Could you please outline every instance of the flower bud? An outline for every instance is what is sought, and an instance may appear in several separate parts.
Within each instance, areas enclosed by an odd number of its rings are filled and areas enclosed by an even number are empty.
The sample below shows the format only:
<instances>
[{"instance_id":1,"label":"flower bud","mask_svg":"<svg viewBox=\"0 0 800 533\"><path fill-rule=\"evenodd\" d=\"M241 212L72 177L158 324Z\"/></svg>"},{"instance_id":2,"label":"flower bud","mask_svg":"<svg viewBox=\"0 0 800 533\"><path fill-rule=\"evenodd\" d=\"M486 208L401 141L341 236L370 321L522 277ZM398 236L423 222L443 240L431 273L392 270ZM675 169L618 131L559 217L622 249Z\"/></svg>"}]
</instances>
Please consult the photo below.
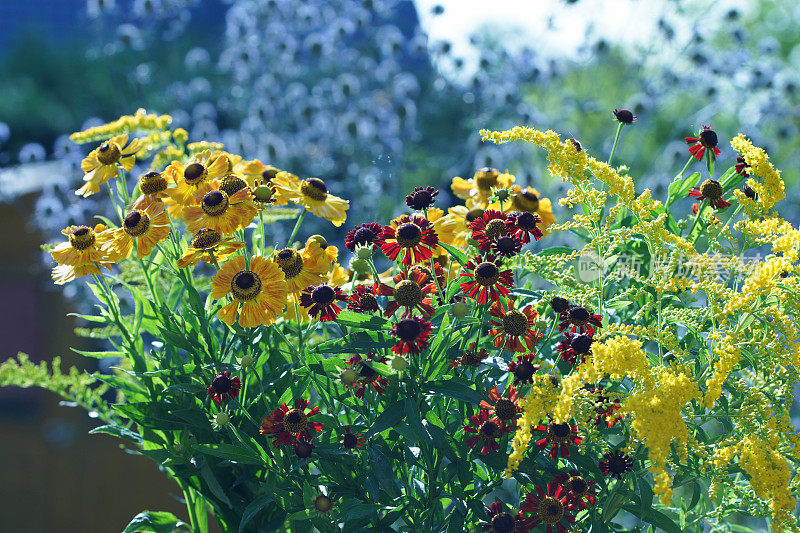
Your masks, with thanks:
<instances>
[{"instance_id":1,"label":"flower bud","mask_svg":"<svg viewBox=\"0 0 800 533\"><path fill-rule=\"evenodd\" d=\"M467 304L463 302L457 302L451 306L451 312L454 317L458 319L462 319L467 316L468 312L469 312L469 308Z\"/></svg>"},{"instance_id":2,"label":"flower bud","mask_svg":"<svg viewBox=\"0 0 800 533\"><path fill-rule=\"evenodd\" d=\"M373 250L371 246L364 246L356 248L356 256L360 259L364 260L369 259L372 255Z\"/></svg>"},{"instance_id":3,"label":"flower bud","mask_svg":"<svg viewBox=\"0 0 800 533\"><path fill-rule=\"evenodd\" d=\"M407 365L407 361L401 356L397 355L391 359L391 368L397 371L403 371Z\"/></svg>"},{"instance_id":4,"label":"flower bud","mask_svg":"<svg viewBox=\"0 0 800 533\"><path fill-rule=\"evenodd\" d=\"M317 234L313 235L308 239L311 240L316 241L323 250L327 248L328 246L327 240L321 235Z\"/></svg>"},{"instance_id":5,"label":"flower bud","mask_svg":"<svg viewBox=\"0 0 800 533\"><path fill-rule=\"evenodd\" d=\"M215 425L218 427L224 427L229 423L230 419L229 414L223 411L216 414L214 420Z\"/></svg>"},{"instance_id":6,"label":"flower bud","mask_svg":"<svg viewBox=\"0 0 800 533\"><path fill-rule=\"evenodd\" d=\"M369 271L369 263L364 259L362 259L356 256L352 258L350 263L350 267L355 273L360 274L364 273Z\"/></svg>"},{"instance_id":7,"label":"flower bud","mask_svg":"<svg viewBox=\"0 0 800 533\"><path fill-rule=\"evenodd\" d=\"M343 384L348 387L352 386L356 382L358 378L358 373L350 368L348 368L343 370L340 374L340 379Z\"/></svg>"},{"instance_id":8,"label":"flower bud","mask_svg":"<svg viewBox=\"0 0 800 533\"><path fill-rule=\"evenodd\" d=\"M246 368L254 364L254 358L251 354L246 354L240 358L240 365L242 368Z\"/></svg>"},{"instance_id":9,"label":"flower bud","mask_svg":"<svg viewBox=\"0 0 800 533\"><path fill-rule=\"evenodd\" d=\"M499 201L507 201L510 196L510 194L508 190L504 189L501 189L496 192L496 195Z\"/></svg>"}]
</instances>

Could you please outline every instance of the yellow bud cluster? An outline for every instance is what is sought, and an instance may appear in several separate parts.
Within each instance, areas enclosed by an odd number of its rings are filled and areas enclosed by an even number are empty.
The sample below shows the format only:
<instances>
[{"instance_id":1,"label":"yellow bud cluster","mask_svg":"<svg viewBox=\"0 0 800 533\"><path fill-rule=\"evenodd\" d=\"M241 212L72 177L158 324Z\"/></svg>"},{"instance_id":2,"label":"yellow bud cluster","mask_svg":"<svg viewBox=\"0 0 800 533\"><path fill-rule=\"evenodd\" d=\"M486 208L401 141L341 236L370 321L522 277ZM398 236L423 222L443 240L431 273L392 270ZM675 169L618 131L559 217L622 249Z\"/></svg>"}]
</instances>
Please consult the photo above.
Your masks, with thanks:
<instances>
[{"instance_id":1,"label":"yellow bud cluster","mask_svg":"<svg viewBox=\"0 0 800 533\"><path fill-rule=\"evenodd\" d=\"M118 135L127 134L138 131L150 132L154 132L166 130L171 122L173 117L166 115L149 114L143 109L138 109L134 115L125 115L114 121L82 131L71 134L70 139L78 144L82 144L111 138Z\"/></svg>"},{"instance_id":2,"label":"yellow bud cluster","mask_svg":"<svg viewBox=\"0 0 800 533\"><path fill-rule=\"evenodd\" d=\"M785 186L779 171L775 169L769 161L769 157L763 149L755 147L742 133L730 141L731 146L740 153L749 167L748 172L753 176L761 179L761 183L752 179L747 182L759 196L757 202L743 204L746 213L753 215L764 216L779 201L785 198Z\"/></svg>"},{"instance_id":3,"label":"yellow bud cluster","mask_svg":"<svg viewBox=\"0 0 800 533\"><path fill-rule=\"evenodd\" d=\"M533 425L538 424L547 417L558 399L558 390L552 386L549 376L542 374L534 374L529 394L517 402L522 409L522 414L518 420L516 433L512 442L512 451L509 456L505 474L508 479L518 468L529 446L532 436L531 429Z\"/></svg>"}]
</instances>

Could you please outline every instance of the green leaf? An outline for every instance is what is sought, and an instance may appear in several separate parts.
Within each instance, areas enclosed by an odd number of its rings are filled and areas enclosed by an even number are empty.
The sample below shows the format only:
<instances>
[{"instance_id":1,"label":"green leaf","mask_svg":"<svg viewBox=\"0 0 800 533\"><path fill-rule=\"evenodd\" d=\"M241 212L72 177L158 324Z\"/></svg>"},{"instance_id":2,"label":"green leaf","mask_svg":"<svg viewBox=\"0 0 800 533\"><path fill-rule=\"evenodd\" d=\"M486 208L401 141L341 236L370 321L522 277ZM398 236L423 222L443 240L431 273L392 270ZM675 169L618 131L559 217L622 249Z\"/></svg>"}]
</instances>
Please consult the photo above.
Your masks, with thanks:
<instances>
[{"instance_id":1,"label":"green leaf","mask_svg":"<svg viewBox=\"0 0 800 533\"><path fill-rule=\"evenodd\" d=\"M207 454L238 463L247 464L262 465L263 463L260 456L247 449L242 448L238 446L227 444L201 444L196 447Z\"/></svg>"},{"instance_id":2,"label":"green leaf","mask_svg":"<svg viewBox=\"0 0 800 533\"><path fill-rule=\"evenodd\" d=\"M463 266L468 260L466 254L460 250L450 245L446 244L442 242L437 243L443 248L454 258Z\"/></svg>"},{"instance_id":3,"label":"green leaf","mask_svg":"<svg viewBox=\"0 0 800 533\"><path fill-rule=\"evenodd\" d=\"M430 381L422 385L423 390L432 395L439 396L448 397L475 404L479 404L485 397L471 387L458 381L452 379L450 380L440 380Z\"/></svg>"},{"instance_id":4,"label":"green leaf","mask_svg":"<svg viewBox=\"0 0 800 533\"><path fill-rule=\"evenodd\" d=\"M200 473L202 478L207 484L211 492L216 498L229 507L231 507L231 503L224 490L215 476L207 462L201 469Z\"/></svg>"},{"instance_id":5,"label":"green leaf","mask_svg":"<svg viewBox=\"0 0 800 533\"><path fill-rule=\"evenodd\" d=\"M124 353L120 351L86 351L78 350L74 348L69 348L74 352L85 357L100 359L114 357L124 357Z\"/></svg>"},{"instance_id":6,"label":"green leaf","mask_svg":"<svg viewBox=\"0 0 800 533\"><path fill-rule=\"evenodd\" d=\"M669 533L681 533L683 529L668 516L662 512L652 508L643 513L638 505L627 504L622 507L635 516L648 523Z\"/></svg>"},{"instance_id":7,"label":"green leaf","mask_svg":"<svg viewBox=\"0 0 800 533\"><path fill-rule=\"evenodd\" d=\"M346 310L345 310L340 313L336 319L336 322L347 327L356 327L376 331L390 329L390 322L386 319L382 317L374 315L369 315Z\"/></svg>"},{"instance_id":8,"label":"green leaf","mask_svg":"<svg viewBox=\"0 0 800 533\"><path fill-rule=\"evenodd\" d=\"M379 415L366 435L367 440L368 439L397 424L405 417L405 408L404 403L399 401L391 404Z\"/></svg>"},{"instance_id":9,"label":"green leaf","mask_svg":"<svg viewBox=\"0 0 800 533\"><path fill-rule=\"evenodd\" d=\"M150 532L159 533L171 533L180 527L186 527L188 531L188 525L169 512L157 512L145 511L136 515L126 527L122 533Z\"/></svg>"},{"instance_id":10,"label":"green leaf","mask_svg":"<svg viewBox=\"0 0 800 533\"><path fill-rule=\"evenodd\" d=\"M701 175L698 171L686 177L678 175L674 178L668 189L668 197L666 207L668 207L676 200L687 196L689 191L693 186L697 185Z\"/></svg>"},{"instance_id":11,"label":"green leaf","mask_svg":"<svg viewBox=\"0 0 800 533\"><path fill-rule=\"evenodd\" d=\"M89 434L107 434L126 439L138 443L142 443L142 436L138 433L130 429L121 426L111 425L103 425L89 431Z\"/></svg>"},{"instance_id":12,"label":"green leaf","mask_svg":"<svg viewBox=\"0 0 800 533\"><path fill-rule=\"evenodd\" d=\"M238 531L241 533L249 521L269 503L273 501L272 495L267 494L263 494L259 496L246 507L243 512Z\"/></svg>"},{"instance_id":13,"label":"green leaf","mask_svg":"<svg viewBox=\"0 0 800 533\"><path fill-rule=\"evenodd\" d=\"M571 248L562 246L555 246L540 251L536 255L543 257L554 255L570 254L574 252L575 250Z\"/></svg>"}]
</instances>

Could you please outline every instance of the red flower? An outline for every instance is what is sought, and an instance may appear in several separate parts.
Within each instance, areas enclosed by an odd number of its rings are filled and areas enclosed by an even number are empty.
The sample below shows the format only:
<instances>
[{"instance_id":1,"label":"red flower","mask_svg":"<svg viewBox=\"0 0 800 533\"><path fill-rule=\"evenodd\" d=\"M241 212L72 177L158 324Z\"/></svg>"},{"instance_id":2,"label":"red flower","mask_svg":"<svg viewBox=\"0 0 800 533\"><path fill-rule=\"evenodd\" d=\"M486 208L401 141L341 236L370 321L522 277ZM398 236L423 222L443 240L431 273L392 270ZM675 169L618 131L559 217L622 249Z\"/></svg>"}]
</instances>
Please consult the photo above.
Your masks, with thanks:
<instances>
[{"instance_id":1,"label":"red flower","mask_svg":"<svg viewBox=\"0 0 800 533\"><path fill-rule=\"evenodd\" d=\"M573 365L584 362L585 358L590 352L593 341L592 335L572 332L565 332L563 340L559 344L557 349L562 359Z\"/></svg>"},{"instance_id":2,"label":"red flower","mask_svg":"<svg viewBox=\"0 0 800 533\"><path fill-rule=\"evenodd\" d=\"M429 221L423 217L416 215L405 215L391 221L389 226L385 226L381 234L375 241L380 247L383 252L390 260L395 261L400 253L404 251L402 264L408 266L425 261L431 258L439 240Z\"/></svg>"},{"instance_id":3,"label":"red flower","mask_svg":"<svg viewBox=\"0 0 800 533\"><path fill-rule=\"evenodd\" d=\"M525 517L521 511L515 515L505 511L504 506L501 502L497 501L486 508L488 523L481 525L482 530L494 533L525 533L529 531L530 527L529 525L530 519Z\"/></svg>"},{"instance_id":4,"label":"red flower","mask_svg":"<svg viewBox=\"0 0 800 533\"><path fill-rule=\"evenodd\" d=\"M345 364L351 366L358 371L358 376L356 380L351 386L358 389L355 394L359 399L364 397L366 387L370 385L380 394L384 393L389 381L367 363L371 362L386 363L387 357L381 357L375 358L374 354L369 352L366 361L358 354L352 356Z\"/></svg>"},{"instance_id":5,"label":"red flower","mask_svg":"<svg viewBox=\"0 0 800 533\"><path fill-rule=\"evenodd\" d=\"M471 280L460 284L462 292L479 303L484 304L490 301L497 302L502 297L509 295L514 282L511 270L500 270L503 266L502 261L490 256L483 260L478 257L468 261L464 266L460 277L471 278Z\"/></svg>"},{"instance_id":6,"label":"red flower","mask_svg":"<svg viewBox=\"0 0 800 533\"><path fill-rule=\"evenodd\" d=\"M532 235L535 240L539 240L544 235L538 226L542 221L540 217L534 213L524 212L515 212L509 214L505 224L508 234L512 235L521 239L524 244L530 242Z\"/></svg>"},{"instance_id":7,"label":"red flower","mask_svg":"<svg viewBox=\"0 0 800 533\"><path fill-rule=\"evenodd\" d=\"M581 444L582 439L577 436L577 426L571 426L567 423L553 423L552 421L546 426L540 425L534 430L547 433L545 437L536 442L540 449L550 448L549 459L554 461L559 457L570 457L569 446Z\"/></svg>"},{"instance_id":8,"label":"red flower","mask_svg":"<svg viewBox=\"0 0 800 533\"><path fill-rule=\"evenodd\" d=\"M718 140L717 134L706 125L703 125L703 129L699 132L699 137L685 137L685 142L690 145L691 145L688 150L698 161L701 161L706 149L711 150L714 159L716 162L716 156L720 154L720 150L717 148Z\"/></svg>"},{"instance_id":9,"label":"red flower","mask_svg":"<svg viewBox=\"0 0 800 533\"><path fill-rule=\"evenodd\" d=\"M345 433L341 442L343 448L347 451L351 451L357 448L363 448L363 445L366 440L361 433L355 434L351 432L349 424L348 426L344 426Z\"/></svg>"},{"instance_id":10,"label":"red flower","mask_svg":"<svg viewBox=\"0 0 800 533\"><path fill-rule=\"evenodd\" d=\"M312 455L313 450L315 447L308 436L300 436L293 445L293 450L295 454L299 459L303 459L308 458Z\"/></svg>"},{"instance_id":11,"label":"red flower","mask_svg":"<svg viewBox=\"0 0 800 533\"><path fill-rule=\"evenodd\" d=\"M347 299L348 305L348 309L358 312L364 313L379 312L380 308L377 301L375 293L375 288L372 286L358 285Z\"/></svg>"},{"instance_id":12,"label":"red flower","mask_svg":"<svg viewBox=\"0 0 800 533\"><path fill-rule=\"evenodd\" d=\"M315 407L305 414L305 410L309 402L302 398L296 398L293 409L284 404L268 414L262 421L259 431L261 435L267 435L273 438L273 448L278 448L280 444L292 445L299 438L311 439L310 429L321 433L323 425L318 422L308 421L309 417L316 415L320 412L319 407Z\"/></svg>"},{"instance_id":13,"label":"red flower","mask_svg":"<svg viewBox=\"0 0 800 533\"><path fill-rule=\"evenodd\" d=\"M541 524L546 525L546 533L553 533L554 529L559 533L565 533L575 519L574 515L570 514L574 509L574 504L569 502L564 488L551 480L546 486L547 490L541 487L536 487L535 493L527 493L524 501L521 506L522 512L532 514L530 523L531 527Z\"/></svg>"},{"instance_id":14,"label":"red flower","mask_svg":"<svg viewBox=\"0 0 800 533\"><path fill-rule=\"evenodd\" d=\"M499 300L493 303L488 312L499 320L490 320L490 325L497 326L489 331L489 335L494 337L494 343L497 348L503 348L512 352L523 352L528 351L534 347L542 336L533 329L538 314L530 304L521 310L514 309L513 299L507 301Z\"/></svg>"},{"instance_id":15,"label":"red flower","mask_svg":"<svg viewBox=\"0 0 800 533\"><path fill-rule=\"evenodd\" d=\"M718 181L710 179L706 179L698 186L692 188L687 195L690 197L696 197L701 200L708 199L712 208L721 210L731 205L730 203L722 199L723 189L721 185Z\"/></svg>"},{"instance_id":16,"label":"red flower","mask_svg":"<svg viewBox=\"0 0 800 533\"><path fill-rule=\"evenodd\" d=\"M490 243L490 251L497 255L508 258L517 255L521 250L523 243L521 238L507 234L494 237Z\"/></svg>"},{"instance_id":17,"label":"red flower","mask_svg":"<svg viewBox=\"0 0 800 533\"><path fill-rule=\"evenodd\" d=\"M373 250L377 250L376 238L383 232L383 225L376 223L365 223L357 226L350 231L345 238L345 247L352 252L359 246L372 246Z\"/></svg>"},{"instance_id":18,"label":"red flower","mask_svg":"<svg viewBox=\"0 0 800 533\"><path fill-rule=\"evenodd\" d=\"M392 331L398 341L392 348L393 352L399 354L411 353L416 354L424 350L427 346L429 337L431 332L432 324L419 317L409 316L405 316L395 324Z\"/></svg>"},{"instance_id":19,"label":"red flower","mask_svg":"<svg viewBox=\"0 0 800 533\"><path fill-rule=\"evenodd\" d=\"M598 466L600 470L604 475L621 479L625 473L632 472L633 466L633 459L628 455L618 450L614 450L614 451L607 453L603 456L603 461L599 462Z\"/></svg>"},{"instance_id":20,"label":"red flower","mask_svg":"<svg viewBox=\"0 0 800 533\"><path fill-rule=\"evenodd\" d=\"M561 332L569 326L571 332L588 332L589 335L593 335L595 332L594 326L599 327L603 324L601 315L596 315L592 314L585 308L581 306L573 305L568 310L560 314L560 323L558 328Z\"/></svg>"},{"instance_id":21,"label":"red flower","mask_svg":"<svg viewBox=\"0 0 800 533\"><path fill-rule=\"evenodd\" d=\"M322 284L315 287L313 286L307 288L302 291L300 297L300 305L308 310L309 315L322 321L330 321L335 320L341 310L336 304L337 301L343 301L347 299L339 287L332 287L327 284Z\"/></svg>"},{"instance_id":22,"label":"red flower","mask_svg":"<svg viewBox=\"0 0 800 533\"><path fill-rule=\"evenodd\" d=\"M494 417L490 418L488 411L482 409L477 415L473 415L469 419L472 425L468 424L464 426L464 433L473 433L476 435L467 439L466 443L469 448L473 448L479 441L482 443L481 454L485 454L500 448L499 439L506 433L514 432L515 429L504 425L501 421Z\"/></svg>"},{"instance_id":23,"label":"red flower","mask_svg":"<svg viewBox=\"0 0 800 533\"><path fill-rule=\"evenodd\" d=\"M207 389L209 396L216 402L221 402L225 397L226 394L229 399L235 399L241 387L241 380L237 377L230 378L231 374L229 371L224 371L219 373L213 378L211 385Z\"/></svg>"},{"instance_id":24,"label":"red flower","mask_svg":"<svg viewBox=\"0 0 800 533\"><path fill-rule=\"evenodd\" d=\"M735 172L744 177L748 177L749 175L750 165L746 163L746 161L741 157L737 157L735 167Z\"/></svg>"},{"instance_id":25,"label":"red flower","mask_svg":"<svg viewBox=\"0 0 800 533\"><path fill-rule=\"evenodd\" d=\"M630 110L626 109L614 109L613 114L616 120L621 123L626 125L630 125L637 120L638 117L631 112Z\"/></svg>"},{"instance_id":26,"label":"red flower","mask_svg":"<svg viewBox=\"0 0 800 533\"><path fill-rule=\"evenodd\" d=\"M419 310L424 318L430 318L435 312L431 296L437 292L437 287L431 280L427 272L419 269L414 269L401 272L393 278L394 287L381 283L377 288L377 295L390 297L385 313L387 317L392 315L401 307L405 308L404 314L411 314L415 308Z\"/></svg>"},{"instance_id":27,"label":"red flower","mask_svg":"<svg viewBox=\"0 0 800 533\"><path fill-rule=\"evenodd\" d=\"M516 421L522 410L518 405L518 390L511 384L506 392L502 397L496 386L493 386L489 393L490 403L483 399L479 406L507 426L516 428Z\"/></svg>"},{"instance_id":28,"label":"red flower","mask_svg":"<svg viewBox=\"0 0 800 533\"><path fill-rule=\"evenodd\" d=\"M534 358L534 354L530 353L523 355L518 355L515 361L510 362L508 365L508 371L512 374L514 381L514 385L518 386L525 383L532 384L533 382L533 377L539 369L539 366L533 364Z\"/></svg>"},{"instance_id":29,"label":"red flower","mask_svg":"<svg viewBox=\"0 0 800 533\"><path fill-rule=\"evenodd\" d=\"M406 196L406 205L412 209L420 211L426 209L435 203L435 199L439 192L438 190L431 186L425 187L415 187L412 193Z\"/></svg>"},{"instance_id":30,"label":"red flower","mask_svg":"<svg viewBox=\"0 0 800 533\"><path fill-rule=\"evenodd\" d=\"M492 239L498 236L505 235L507 231L505 223L508 217L504 213L494 210L486 210L482 215L471 222L470 227L472 231L471 238L478 242L478 248L484 253L489 251Z\"/></svg>"},{"instance_id":31,"label":"red flower","mask_svg":"<svg viewBox=\"0 0 800 533\"><path fill-rule=\"evenodd\" d=\"M581 510L587 509L589 505L593 505L596 500L596 492L593 487L596 482L587 480L581 476L579 471L571 470L568 472L563 472L557 475L554 481L563 487L569 502L577 507Z\"/></svg>"}]
</instances>

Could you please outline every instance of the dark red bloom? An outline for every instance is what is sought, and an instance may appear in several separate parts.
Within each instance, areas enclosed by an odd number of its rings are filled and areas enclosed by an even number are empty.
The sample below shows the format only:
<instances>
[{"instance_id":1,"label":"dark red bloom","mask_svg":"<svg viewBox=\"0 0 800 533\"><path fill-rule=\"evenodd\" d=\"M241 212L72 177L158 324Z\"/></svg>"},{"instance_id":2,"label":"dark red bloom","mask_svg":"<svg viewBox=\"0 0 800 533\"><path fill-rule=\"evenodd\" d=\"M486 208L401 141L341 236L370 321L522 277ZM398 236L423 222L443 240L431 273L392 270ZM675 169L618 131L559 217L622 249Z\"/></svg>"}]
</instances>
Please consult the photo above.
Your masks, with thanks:
<instances>
[{"instance_id":1,"label":"dark red bloom","mask_svg":"<svg viewBox=\"0 0 800 533\"><path fill-rule=\"evenodd\" d=\"M385 227L375 241L380 247L383 252L390 260L395 261L403 250L402 263L405 267L428 260L432 257L434 250L438 244L439 240L429 221L423 217L416 215L405 215L391 221L390 225Z\"/></svg>"},{"instance_id":2,"label":"dark red bloom","mask_svg":"<svg viewBox=\"0 0 800 533\"><path fill-rule=\"evenodd\" d=\"M613 114L616 120L621 123L626 125L630 125L637 120L638 117L631 112L630 110L626 109L614 109Z\"/></svg>"},{"instance_id":3,"label":"dark red bloom","mask_svg":"<svg viewBox=\"0 0 800 533\"><path fill-rule=\"evenodd\" d=\"M533 306L528 305L521 310L515 309L513 298L506 301L500 300L493 303L488 313L497 319L488 321L494 328L489 330L489 335L494 337L493 342L497 348L504 348L509 351L521 353L532 349L541 338L541 334L533 329L538 315Z\"/></svg>"},{"instance_id":4,"label":"dark red bloom","mask_svg":"<svg viewBox=\"0 0 800 533\"><path fill-rule=\"evenodd\" d=\"M573 365L584 362L585 358L590 352L591 346L593 342L593 337L589 334L570 332L565 332L563 340L558 345L557 350L562 359Z\"/></svg>"},{"instance_id":5,"label":"dark red bloom","mask_svg":"<svg viewBox=\"0 0 800 533\"><path fill-rule=\"evenodd\" d=\"M710 150L713 155L713 159L716 160L716 156L720 154L720 150L717 148L718 140L717 134L706 125L703 125L703 128L699 134L699 137L685 137L685 142L690 145L689 152L699 161L701 161L706 150Z\"/></svg>"},{"instance_id":6,"label":"dark red bloom","mask_svg":"<svg viewBox=\"0 0 800 533\"><path fill-rule=\"evenodd\" d=\"M750 167L742 157L737 157L735 167L735 172L744 177L749 177L749 171Z\"/></svg>"},{"instance_id":7,"label":"dark red bloom","mask_svg":"<svg viewBox=\"0 0 800 533\"><path fill-rule=\"evenodd\" d=\"M518 392L514 385L510 385L504 396L500 394L496 386L493 386L488 395L490 402L482 400L479 406L495 418L507 426L516 428L516 421L522 410L518 405Z\"/></svg>"},{"instance_id":8,"label":"dark red bloom","mask_svg":"<svg viewBox=\"0 0 800 533\"><path fill-rule=\"evenodd\" d=\"M562 486L552 480L546 486L546 490L540 486L535 488L535 493L527 493L524 501L521 506L522 513L531 513L530 522L531 527L541 524L546 526L546 533L553 533L554 529L558 533L565 533L570 526L574 523L575 517L571 514L575 507L568 499L566 492Z\"/></svg>"},{"instance_id":9,"label":"dark red bloom","mask_svg":"<svg viewBox=\"0 0 800 533\"><path fill-rule=\"evenodd\" d=\"M634 461L630 456L618 450L614 450L614 451L607 453L603 456L603 461L599 462L598 466L600 470L604 475L621 479L623 475L632 471Z\"/></svg>"},{"instance_id":10,"label":"dark red bloom","mask_svg":"<svg viewBox=\"0 0 800 533\"><path fill-rule=\"evenodd\" d=\"M405 316L395 324L392 331L398 341L392 348L393 352L399 354L411 353L416 354L424 350L428 344L428 339L431 333L432 324L419 317L411 316Z\"/></svg>"},{"instance_id":11,"label":"dark red bloom","mask_svg":"<svg viewBox=\"0 0 800 533\"><path fill-rule=\"evenodd\" d=\"M383 225L376 223L365 223L357 226L348 233L345 238L345 247L351 252L355 251L356 247L372 245L373 249L377 250L378 246L375 242L376 238L383 232Z\"/></svg>"},{"instance_id":12,"label":"dark red bloom","mask_svg":"<svg viewBox=\"0 0 800 533\"><path fill-rule=\"evenodd\" d=\"M508 269L502 270L503 262L488 255L484 261L479 256L465 263L460 277L470 279L460 285L462 292L479 303L484 304L490 301L496 302L501 298L509 295L514 282L512 272Z\"/></svg>"},{"instance_id":13,"label":"dark red bloom","mask_svg":"<svg viewBox=\"0 0 800 533\"><path fill-rule=\"evenodd\" d=\"M525 517L521 511L514 515L513 511L507 512L502 502L496 501L486 508L488 523L481 525L483 531L489 531L493 533L526 533L530 529L529 525L530 519Z\"/></svg>"},{"instance_id":14,"label":"dark red bloom","mask_svg":"<svg viewBox=\"0 0 800 533\"><path fill-rule=\"evenodd\" d=\"M362 434L355 434L351 432L349 424L348 426L344 426L345 432L342 439L341 443L343 447L346 451L351 451L357 448L362 448L366 440Z\"/></svg>"},{"instance_id":15,"label":"dark red bloom","mask_svg":"<svg viewBox=\"0 0 800 533\"><path fill-rule=\"evenodd\" d=\"M538 226L542 221L540 217L534 213L526 212L514 212L509 214L505 223L508 234L521 239L523 243L527 243L531 241L531 235L535 240L539 240L544 234Z\"/></svg>"},{"instance_id":16,"label":"dark red bloom","mask_svg":"<svg viewBox=\"0 0 800 533\"><path fill-rule=\"evenodd\" d=\"M547 426L543 425L539 425L534 431L545 432L546 436L536 442L537 446L543 450L550 448L548 457L554 461L559 457L570 457L569 449L570 445L578 445L582 440L577 434L577 426L571 426L567 423L555 423L551 421Z\"/></svg>"},{"instance_id":17,"label":"dark red bloom","mask_svg":"<svg viewBox=\"0 0 800 533\"><path fill-rule=\"evenodd\" d=\"M507 234L506 235L496 236L490 243L490 253L507 258L513 257L521 251L523 243L521 238Z\"/></svg>"},{"instance_id":18,"label":"dark red bloom","mask_svg":"<svg viewBox=\"0 0 800 533\"><path fill-rule=\"evenodd\" d=\"M371 362L386 363L387 357L377 357L370 351L367 356L366 360L357 354L352 356L346 363L348 366L352 366L358 372L358 376L356 380L351 386L358 389L355 394L359 399L364 397L366 387L370 385L374 388L377 393L383 394L388 383L386 379L369 364Z\"/></svg>"},{"instance_id":19,"label":"dark red bloom","mask_svg":"<svg viewBox=\"0 0 800 533\"><path fill-rule=\"evenodd\" d=\"M313 286L307 288L302 291L300 297L300 305L308 310L309 315L322 321L334 321L342 309L336 305L336 301L344 301L348 298L342 292L339 287L332 287L327 284L322 284L315 287Z\"/></svg>"},{"instance_id":20,"label":"dark red bloom","mask_svg":"<svg viewBox=\"0 0 800 533\"><path fill-rule=\"evenodd\" d=\"M512 374L514 381L514 385L518 386L525 383L532 384L533 382L533 377L539 369L540 367L534 364L534 354L530 353L522 355L518 355L515 361L510 362L508 365L508 371Z\"/></svg>"},{"instance_id":21,"label":"dark red bloom","mask_svg":"<svg viewBox=\"0 0 800 533\"><path fill-rule=\"evenodd\" d=\"M449 368L455 368L461 366L469 366L475 368L481 365L484 359L489 356L488 350L482 349L478 350L475 342L472 342L469 349L465 351L458 359L450 361Z\"/></svg>"},{"instance_id":22,"label":"dark red bloom","mask_svg":"<svg viewBox=\"0 0 800 533\"><path fill-rule=\"evenodd\" d=\"M377 288L377 295L390 297L385 312L386 317L392 316L402 306L405 310L404 314L410 314L417 308L425 319L430 318L435 312L431 296L437 293L437 287L428 274L429 270L412 269L403 271L393 277L394 287L381 283Z\"/></svg>"},{"instance_id":23,"label":"dark red bloom","mask_svg":"<svg viewBox=\"0 0 800 533\"><path fill-rule=\"evenodd\" d=\"M554 481L563 487L569 502L582 510L595 503L596 499L596 492L593 487L594 481L587 480L576 470L571 470L568 472L563 472L557 475Z\"/></svg>"},{"instance_id":24,"label":"dark red bloom","mask_svg":"<svg viewBox=\"0 0 800 533\"><path fill-rule=\"evenodd\" d=\"M420 211L426 209L435 203L435 199L439 192L438 190L431 186L426 187L415 187L412 193L406 196L406 205L412 209Z\"/></svg>"},{"instance_id":25,"label":"dark red bloom","mask_svg":"<svg viewBox=\"0 0 800 533\"><path fill-rule=\"evenodd\" d=\"M296 440L304 438L311 440L310 429L321 433L323 424L307 420L320 412L319 407L315 407L305 414L305 410L310 402L302 398L296 398L294 404L294 408L289 408L285 403L268 414L262 421L259 431L260 434L269 436L274 439L272 443L273 448L278 448L280 444L293 445Z\"/></svg>"},{"instance_id":26,"label":"dark red bloom","mask_svg":"<svg viewBox=\"0 0 800 533\"><path fill-rule=\"evenodd\" d=\"M358 312L364 313L379 312L380 308L376 298L374 286L357 285L347 300L348 304L348 309Z\"/></svg>"},{"instance_id":27,"label":"dark red bloom","mask_svg":"<svg viewBox=\"0 0 800 533\"><path fill-rule=\"evenodd\" d=\"M471 222L470 227L472 231L471 238L478 242L478 248L484 253L489 251L492 239L498 236L505 235L508 231L505 224L507 219L507 215L499 211L493 210L486 210L482 215Z\"/></svg>"},{"instance_id":28,"label":"dark red bloom","mask_svg":"<svg viewBox=\"0 0 800 533\"><path fill-rule=\"evenodd\" d=\"M307 436L300 436L293 445L293 450L295 454L299 459L303 459L311 457L313 450L315 446Z\"/></svg>"},{"instance_id":29,"label":"dark red bloom","mask_svg":"<svg viewBox=\"0 0 800 533\"><path fill-rule=\"evenodd\" d=\"M700 200L708 199L712 208L721 210L731 205L730 203L722 199L723 193L723 189L721 185L718 181L710 179L706 179L698 186L692 188L687 195L690 197L696 197Z\"/></svg>"},{"instance_id":30,"label":"dark red bloom","mask_svg":"<svg viewBox=\"0 0 800 533\"><path fill-rule=\"evenodd\" d=\"M571 332L577 331L582 333L587 332L590 336L596 332L593 326L599 327L603 324L601 315L594 315L582 306L573 305L566 311L561 313L559 318L560 322L558 329L561 331L569 327Z\"/></svg>"},{"instance_id":31,"label":"dark red bloom","mask_svg":"<svg viewBox=\"0 0 800 533\"><path fill-rule=\"evenodd\" d=\"M207 389L209 396L216 402L221 402L225 397L227 395L229 399L235 399L241 387L241 380L237 377L231 378L231 373L228 371L224 371L219 373L213 378L211 385Z\"/></svg>"},{"instance_id":32,"label":"dark red bloom","mask_svg":"<svg viewBox=\"0 0 800 533\"><path fill-rule=\"evenodd\" d=\"M506 433L511 433L515 431L515 427L511 427L504 425L499 419L490 416L487 410L481 410L477 415L473 415L468 420L472 423L464 426L464 433L474 433L475 435L467 439L466 443L469 448L473 448L479 441L482 443L481 454L485 454L500 448L499 439Z\"/></svg>"},{"instance_id":33,"label":"dark red bloom","mask_svg":"<svg viewBox=\"0 0 800 533\"><path fill-rule=\"evenodd\" d=\"M560 314L565 312L569 310L571 306L570 302L566 299L562 297L555 297L551 299L550 304L551 308L557 313Z\"/></svg>"}]
</instances>

